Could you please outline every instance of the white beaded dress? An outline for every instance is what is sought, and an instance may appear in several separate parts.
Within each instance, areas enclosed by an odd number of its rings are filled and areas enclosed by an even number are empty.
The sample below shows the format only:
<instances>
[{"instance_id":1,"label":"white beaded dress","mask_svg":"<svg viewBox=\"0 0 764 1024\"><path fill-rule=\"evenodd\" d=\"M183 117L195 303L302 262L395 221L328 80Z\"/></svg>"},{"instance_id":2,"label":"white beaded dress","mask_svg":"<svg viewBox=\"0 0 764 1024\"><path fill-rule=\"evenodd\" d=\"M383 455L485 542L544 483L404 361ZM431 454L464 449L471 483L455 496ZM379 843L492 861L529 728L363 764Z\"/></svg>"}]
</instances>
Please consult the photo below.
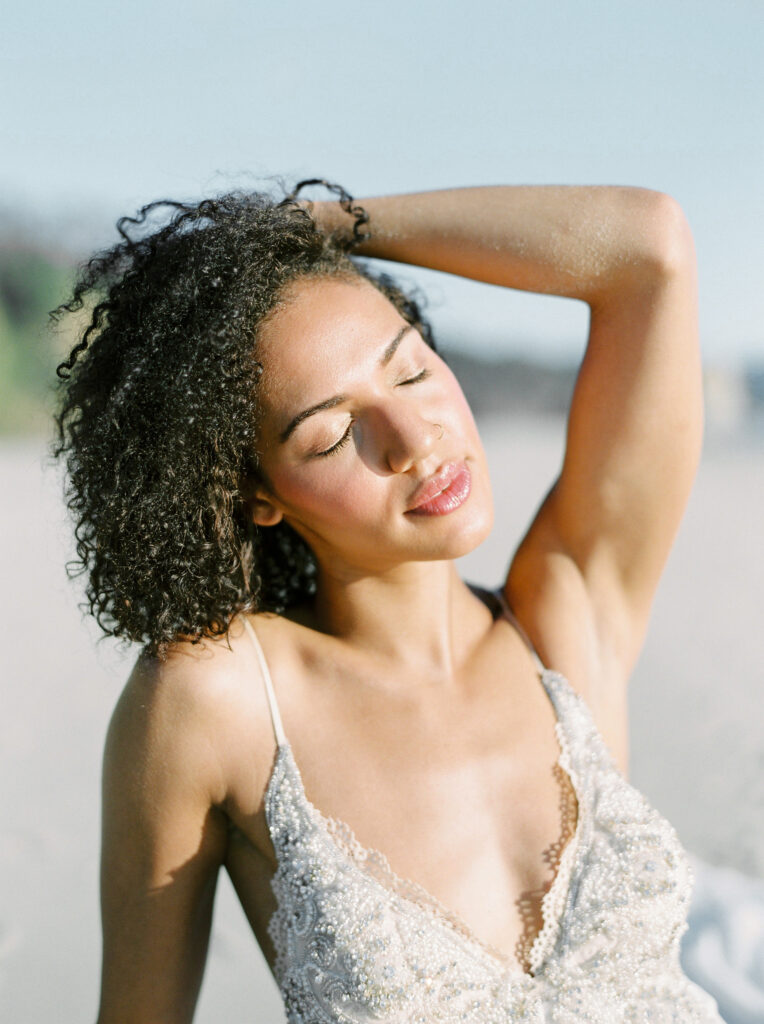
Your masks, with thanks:
<instances>
[{"instance_id":1,"label":"white beaded dress","mask_svg":"<svg viewBox=\"0 0 764 1024\"><path fill-rule=\"evenodd\" d=\"M528 949L527 970L475 937L467 925L418 885L394 875L382 853L361 847L346 824L323 816L308 800L283 727L268 667L256 634L245 618L261 666L277 743L277 755L265 796L265 813L278 864L271 882L277 905L267 927L276 952L273 971L281 992L289 1024L585 1024L723 1024L715 1000L687 978L679 963L679 943L686 926L692 883L690 867L674 829L619 772L584 701L561 674L545 667L499 592L504 612L529 646L556 717L560 756L558 765L572 785L578 809L574 830L557 861L555 877L542 902L543 925Z\"/></svg>"}]
</instances>

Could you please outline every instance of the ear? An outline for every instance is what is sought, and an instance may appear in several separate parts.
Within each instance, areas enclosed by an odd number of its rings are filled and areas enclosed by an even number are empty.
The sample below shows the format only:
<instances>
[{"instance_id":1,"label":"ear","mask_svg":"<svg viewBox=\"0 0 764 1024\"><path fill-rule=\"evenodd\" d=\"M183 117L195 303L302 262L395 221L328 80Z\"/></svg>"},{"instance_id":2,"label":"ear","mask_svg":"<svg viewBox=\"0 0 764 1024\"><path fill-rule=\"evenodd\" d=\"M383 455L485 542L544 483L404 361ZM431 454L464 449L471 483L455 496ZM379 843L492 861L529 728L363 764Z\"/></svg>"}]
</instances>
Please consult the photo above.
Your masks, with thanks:
<instances>
[{"instance_id":1,"label":"ear","mask_svg":"<svg viewBox=\"0 0 764 1024\"><path fill-rule=\"evenodd\" d=\"M259 526L274 526L284 518L282 511L270 503L267 499L255 498L250 504L250 509L252 513L252 520Z\"/></svg>"},{"instance_id":2,"label":"ear","mask_svg":"<svg viewBox=\"0 0 764 1024\"><path fill-rule=\"evenodd\" d=\"M273 499L260 481L255 476L251 476L243 482L242 489L249 515L254 523L261 526L274 526L283 519L283 513L274 503Z\"/></svg>"},{"instance_id":3,"label":"ear","mask_svg":"<svg viewBox=\"0 0 764 1024\"><path fill-rule=\"evenodd\" d=\"M250 515L254 523L260 526L274 526L283 519L283 512L275 506L269 498L258 493L249 500Z\"/></svg>"}]
</instances>

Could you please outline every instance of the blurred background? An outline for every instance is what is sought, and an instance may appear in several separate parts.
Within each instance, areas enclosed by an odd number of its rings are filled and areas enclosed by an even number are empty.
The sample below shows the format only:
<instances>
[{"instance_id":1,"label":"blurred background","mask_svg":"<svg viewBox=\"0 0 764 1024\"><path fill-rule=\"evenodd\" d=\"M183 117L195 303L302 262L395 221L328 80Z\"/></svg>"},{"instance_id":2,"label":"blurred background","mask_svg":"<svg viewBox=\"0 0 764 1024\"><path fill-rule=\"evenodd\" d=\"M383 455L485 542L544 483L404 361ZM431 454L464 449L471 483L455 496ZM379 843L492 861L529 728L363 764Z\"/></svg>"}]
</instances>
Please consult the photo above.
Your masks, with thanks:
<instances>
[{"instance_id":1,"label":"blurred background","mask_svg":"<svg viewBox=\"0 0 764 1024\"><path fill-rule=\"evenodd\" d=\"M764 1021L764 738L762 725L764 557L764 7L759 0L622 0L437 3L335 3L140 0L118 7L77 0L64 5L41 0L8 9L0 42L0 489L0 545L3 714L0 718L0 867L6 880L0 900L0 1018L20 1024L96 1019L100 941L98 913L99 772L104 729L136 652L103 642L78 610L79 590L64 574L72 544L57 471L47 459L56 364L73 341L67 330L49 332L45 312L65 299L76 263L115 239L114 220L157 198L192 199L234 187L259 189L316 175L338 181L356 196L482 184L629 184L667 191L681 203L693 229L699 261L700 315L707 416L704 452L695 488L654 606L650 631L632 682L632 780L673 823L696 861L696 899L683 952L688 969L717 996L728 1024ZM494 587L561 463L567 406L586 340L587 308L576 301L518 293L406 267L399 277L423 289L438 338L474 406L494 473L498 522L491 539L463 562L465 577ZM278 995L225 877L221 877L209 962L196 1021L281 1021Z\"/></svg>"}]
</instances>

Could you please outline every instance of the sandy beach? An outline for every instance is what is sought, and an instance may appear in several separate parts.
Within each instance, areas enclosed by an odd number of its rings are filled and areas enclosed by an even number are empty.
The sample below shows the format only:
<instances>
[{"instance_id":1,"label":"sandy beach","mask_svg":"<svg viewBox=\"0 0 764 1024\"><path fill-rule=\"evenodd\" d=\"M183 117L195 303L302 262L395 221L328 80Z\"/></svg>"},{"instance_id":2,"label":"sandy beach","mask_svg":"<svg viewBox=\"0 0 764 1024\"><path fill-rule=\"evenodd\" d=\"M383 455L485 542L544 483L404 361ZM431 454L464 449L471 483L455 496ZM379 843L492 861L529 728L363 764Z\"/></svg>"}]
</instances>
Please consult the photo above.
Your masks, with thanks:
<instances>
[{"instance_id":1,"label":"sandy beach","mask_svg":"<svg viewBox=\"0 0 764 1024\"><path fill-rule=\"evenodd\" d=\"M55 471L43 468L46 453L39 441L5 442L0 447L3 499L0 515L1 613L4 653L2 672L4 713L0 719L0 786L5 823L0 836L0 868L5 881L0 907L0 1019L18 1024L85 1024L96 1016L100 949L98 894L100 757L107 721L135 655L108 642L96 644L97 630L77 611L77 587L66 579L63 567L71 542ZM708 434L703 459L688 509L658 593L647 641L632 682L631 779L674 824L687 848L702 860L764 878L764 739L762 721L764 566L764 443ZM464 578L493 586L499 583L513 550L560 466L564 437L563 420L506 420L482 425L493 475L498 519L490 540L462 562ZM207 972L195 1021L206 1024L284 1021L278 994L225 876L221 875Z\"/></svg>"}]
</instances>

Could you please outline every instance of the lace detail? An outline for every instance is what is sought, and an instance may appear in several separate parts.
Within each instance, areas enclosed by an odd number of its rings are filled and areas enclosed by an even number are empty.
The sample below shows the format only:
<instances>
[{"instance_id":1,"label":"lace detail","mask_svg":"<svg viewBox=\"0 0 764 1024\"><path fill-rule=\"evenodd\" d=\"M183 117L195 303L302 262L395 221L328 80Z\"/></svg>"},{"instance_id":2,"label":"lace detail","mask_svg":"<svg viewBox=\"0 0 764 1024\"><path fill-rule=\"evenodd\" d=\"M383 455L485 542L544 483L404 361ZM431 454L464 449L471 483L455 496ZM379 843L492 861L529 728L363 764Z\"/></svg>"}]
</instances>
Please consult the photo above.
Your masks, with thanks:
<instances>
[{"instance_id":1,"label":"lace detail","mask_svg":"<svg viewBox=\"0 0 764 1024\"><path fill-rule=\"evenodd\" d=\"M516 947L516 957L524 972L535 974L552 952L563 914L580 833L579 820L582 811L571 776L572 769L566 739L558 722L557 734L562 754L552 769L559 787L561 830L560 837L545 850L543 856L552 876L544 887L522 895L516 903L523 922L523 931Z\"/></svg>"},{"instance_id":2,"label":"lace detail","mask_svg":"<svg viewBox=\"0 0 764 1024\"><path fill-rule=\"evenodd\" d=\"M266 794L266 814L279 865L271 882L277 905L268 927L276 952L274 970L291 1024L568 1024L722 1024L714 1001L686 978L679 965L678 944L684 930L691 885L689 865L673 829L618 772L582 699L560 674L545 669L542 680L555 707L561 751L559 769L567 774L577 799L577 824L572 838L549 847L550 864L558 860L555 878L542 900L543 925L527 955L532 974L508 970L506 957L477 940L468 927L420 887L395 875L381 852L364 849L344 823L324 817L308 800L288 743L280 746Z\"/></svg>"}]
</instances>

